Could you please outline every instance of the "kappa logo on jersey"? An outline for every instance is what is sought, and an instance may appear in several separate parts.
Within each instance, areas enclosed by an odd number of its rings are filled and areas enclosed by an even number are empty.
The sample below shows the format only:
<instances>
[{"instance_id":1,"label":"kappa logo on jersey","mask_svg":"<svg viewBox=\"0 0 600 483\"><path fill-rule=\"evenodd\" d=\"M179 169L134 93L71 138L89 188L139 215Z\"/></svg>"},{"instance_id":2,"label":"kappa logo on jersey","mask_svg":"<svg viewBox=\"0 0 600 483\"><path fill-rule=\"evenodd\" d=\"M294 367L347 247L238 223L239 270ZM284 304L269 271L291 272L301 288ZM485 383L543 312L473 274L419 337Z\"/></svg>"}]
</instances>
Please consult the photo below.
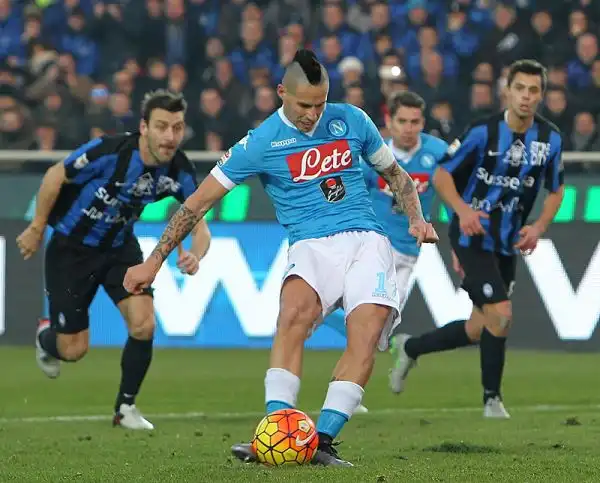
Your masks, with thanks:
<instances>
[{"instance_id":1,"label":"kappa logo on jersey","mask_svg":"<svg viewBox=\"0 0 600 483\"><path fill-rule=\"evenodd\" d=\"M273 148L286 147L290 145L294 144L298 141L297 140L296 138L291 138L283 140L271 142L271 147Z\"/></svg>"},{"instance_id":2,"label":"kappa logo on jersey","mask_svg":"<svg viewBox=\"0 0 600 483\"><path fill-rule=\"evenodd\" d=\"M345 196L346 192L345 187L342 180L340 176L335 176L324 180L320 182L320 187L324 195L327 202L334 203L342 200Z\"/></svg>"},{"instance_id":3,"label":"kappa logo on jersey","mask_svg":"<svg viewBox=\"0 0 600 483\"><path fill-rule=\"evenodd\" d=\"M426 192L430 185L430 175L426 173L408 173L412 180L414 181L416 189L419 194L422 194ZM393 195L386 182L382 177L378 177L378 186L383 193L393 196Z\"/></svg>"},{"instance_id":4,"label":"kappa logo on jersey","mask_svg":"<svg viewBox=\"0 0 600 483\"><path fill-rule=\"evenodd\" d=\"M322 176L341 171L352 166L352 155L349 144L347 140L340 140L311 148L305 151L289 155L286 159L292 178L293 182L298 183L312 180Z\"/></svg>"}]
</instances>

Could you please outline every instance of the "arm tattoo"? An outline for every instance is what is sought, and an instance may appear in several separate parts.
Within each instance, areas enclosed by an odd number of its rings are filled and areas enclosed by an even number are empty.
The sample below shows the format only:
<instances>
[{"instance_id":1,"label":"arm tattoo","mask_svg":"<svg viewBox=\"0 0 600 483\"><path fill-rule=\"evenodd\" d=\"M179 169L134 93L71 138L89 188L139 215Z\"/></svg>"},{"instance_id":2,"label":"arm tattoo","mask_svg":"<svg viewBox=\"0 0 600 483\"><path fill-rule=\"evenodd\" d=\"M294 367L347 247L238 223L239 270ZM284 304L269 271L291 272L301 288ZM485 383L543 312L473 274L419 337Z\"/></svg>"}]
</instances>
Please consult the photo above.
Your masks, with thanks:
<instances>
[{"instance_id":1,"label":"arm tattoo","mask_svg":"<svg viewBox=\"0 0 600 483\"><path fill-rule=\"evenodd\" d=\"M157 245L149 257L154 258L162 264L162 263L168 256L192 230L198 222L199 218L194 211L182 205L170 220Z\"/></svg>"},{"instance_id":2,"label":"arm tattoo","mask_svg":"<svg viewBox=\"0 0 600 483\"><path fill-rule=\"evenodd\" d=\"M420 200L414 183L405 170L400 167L397 163L381 171L380 173L387 183L395 198L395 202L401 211L403 211L409 218L411 224L419 220L423 220L423 215Z\"/></svg>"}]
</instances>

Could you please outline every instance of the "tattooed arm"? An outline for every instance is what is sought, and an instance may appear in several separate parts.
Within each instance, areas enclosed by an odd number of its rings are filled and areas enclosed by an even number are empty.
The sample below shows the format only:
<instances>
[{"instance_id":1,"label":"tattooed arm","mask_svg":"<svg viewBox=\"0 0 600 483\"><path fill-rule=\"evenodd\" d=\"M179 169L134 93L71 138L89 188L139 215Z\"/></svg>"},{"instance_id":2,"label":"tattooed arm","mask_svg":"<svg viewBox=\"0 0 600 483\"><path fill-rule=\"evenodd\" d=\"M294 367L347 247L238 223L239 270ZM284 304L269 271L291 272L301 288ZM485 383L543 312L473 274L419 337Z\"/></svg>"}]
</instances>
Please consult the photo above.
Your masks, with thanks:
<instances>
[{"instance_id":1,"label":"tattooed arm","mask_svg":"<svg viewBox=\"0 0 600 483\"><path fill-rule=\"evenodd\" d=\"M157 271L168 256L181 242L199 223L215 202L222 198L229 191L222 184L209 174L194 193L187 198L185 202L173 216L169 222L160 239L157 245L149 257L148 261Z\"/></svg>"},{"instance_id":2,"label":"tattooed arm","mask_svg":"<svg viewBox=\"0 0 600 483\"><path fill-rule=\"evenodd\" d=\"M413 181L408 174L396 161L393 154L388 146L384 145L369 157L369 161L387 183L394 196L395 203L399 211L404 212L408 217L411 225L424 221L420 200L415 186Z\"/></svg>"},{"instance_id":3,"label":"tattooed arm","mask_svg":"<svg viewBox=\"0 0 600 483\"><path fill-rule=\"evenodd\" d=\"M398 210L404 212L408 217L411 225L418 221L424 221L421 204L414 182L405 170L396 163L388 167L379 171L381 175L387 183L394 196L396 204Z\"/></svg>"}]
</instances>

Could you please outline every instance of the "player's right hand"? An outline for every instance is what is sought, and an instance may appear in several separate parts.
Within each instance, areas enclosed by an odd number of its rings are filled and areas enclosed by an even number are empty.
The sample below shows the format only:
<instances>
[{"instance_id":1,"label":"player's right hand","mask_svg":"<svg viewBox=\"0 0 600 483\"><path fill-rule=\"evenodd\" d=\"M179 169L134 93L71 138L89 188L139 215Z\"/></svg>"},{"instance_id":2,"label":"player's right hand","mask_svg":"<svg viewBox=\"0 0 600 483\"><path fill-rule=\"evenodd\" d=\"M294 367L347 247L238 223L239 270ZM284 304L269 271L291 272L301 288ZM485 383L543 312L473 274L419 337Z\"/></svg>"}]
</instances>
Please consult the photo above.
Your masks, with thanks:
<instances>
[{"instance_id":1,"label":"player's right hand","mask_svg":"<svg viewBox=\"0 0 600 483\"><path fill-rule=\"evenodd\" d=\"M141 294L143 290L150 287L156 276L157 271L147 260L146 262L139 264L128 269L125 275L123 283L124 288L130 293L136 295Z\"/></svg>"},{"instance_id":2,"label":"player's right hand","mask_svg":"<svg viewBox=\"0 0 600 483\"><path fill-rule=\"evenodd\" d=\"M459 213L458 213L461 231L467 236L482 235L486 233L481 223L481 218L489 218L488 214L482 211L474 211L471 207L467 207Z\"/></svg>"},{"instance_id":3,"label":"player's right hand","mask_svg":"<svg viewBox=\"0 0 600 483\"><path fill-rule=\"evenodd\" d=\"M17 238L16 242L24 259L27 260L37 252L42 243L45 229L31 223Z\"/></svg>"}]
</instances>

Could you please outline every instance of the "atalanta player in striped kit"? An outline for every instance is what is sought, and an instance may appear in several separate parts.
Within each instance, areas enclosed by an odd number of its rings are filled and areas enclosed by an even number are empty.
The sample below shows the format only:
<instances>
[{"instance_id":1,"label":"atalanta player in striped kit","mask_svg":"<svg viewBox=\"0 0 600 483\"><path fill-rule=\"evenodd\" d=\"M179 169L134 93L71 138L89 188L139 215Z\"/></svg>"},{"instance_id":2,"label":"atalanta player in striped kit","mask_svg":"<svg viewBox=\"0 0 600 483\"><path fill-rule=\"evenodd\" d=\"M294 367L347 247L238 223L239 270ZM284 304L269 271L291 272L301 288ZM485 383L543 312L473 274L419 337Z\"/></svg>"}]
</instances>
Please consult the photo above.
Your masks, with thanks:
<instances>
[{"instance_id":1,"label":"atalanta player in striped kit","mask_svg":"<svg viewBox=\"0 0 600 483\"><path fill-rule=\"evenodd\" d=\"M47 225L52 226L54 230L45 253L45 279L49 305L49 320L40 321L36 337L38 365L49 378L56 378L60 374L60 361L76 362L88 351L89 335L89 307L100 285L119 309L127 324L129 335L121 359L122 377L116 401L113 424L132 429L153 429L153 425L142 416L134 402L151 362L155 321L151 290L147 289L133 296L123 288L123 279L128 268L142 262L143 254L133 232L133 225L147 204L173 195L182 203L197 187L194 168L183 152L178 149L184 136L186 103L182 96L161 90L147 94L142 105L142 118L139 132L95 139L77 149L64 160L50 168L44 178L38 194L35 216L29 227L18 237L17 242L25 259L30 258L41 245ZM193 274L197 272L199 260L207 253L210 236L206 223L200 220L193 228L194 237L191 251L180 250L177 264L182 273Z\"/></svg>"},{"instance_id":2,"label":"atalanta player in striped kit","mask_svg":"<svg viewBox=\"0 0 600 483\"><path fill-rule=\"evenodd\" d=\"M474 309L467 323L453 323L418 337L403 336L400 342L402 382L420 355L468 345L479 340L483 390L484 418L510 418L502 400L501 382L505 358L505 343L513 317L510 297L514 287L517 253L527 255L531 253L559 209L564 195L561 133L558 128L537 114L536 110L543 97L547 81L546 69L536 61L519 60L510 67L507 82L508 107L504 112L472 124L463 136L452 143L434 176L435 189L454 211L449 231L455 267L463 277L462 285L473 301ZM535 222L527 222L534 202L542 186L548 191L541 213ZM401 383L398 392L404 389Z\"/></svg>"}]
</instances>

